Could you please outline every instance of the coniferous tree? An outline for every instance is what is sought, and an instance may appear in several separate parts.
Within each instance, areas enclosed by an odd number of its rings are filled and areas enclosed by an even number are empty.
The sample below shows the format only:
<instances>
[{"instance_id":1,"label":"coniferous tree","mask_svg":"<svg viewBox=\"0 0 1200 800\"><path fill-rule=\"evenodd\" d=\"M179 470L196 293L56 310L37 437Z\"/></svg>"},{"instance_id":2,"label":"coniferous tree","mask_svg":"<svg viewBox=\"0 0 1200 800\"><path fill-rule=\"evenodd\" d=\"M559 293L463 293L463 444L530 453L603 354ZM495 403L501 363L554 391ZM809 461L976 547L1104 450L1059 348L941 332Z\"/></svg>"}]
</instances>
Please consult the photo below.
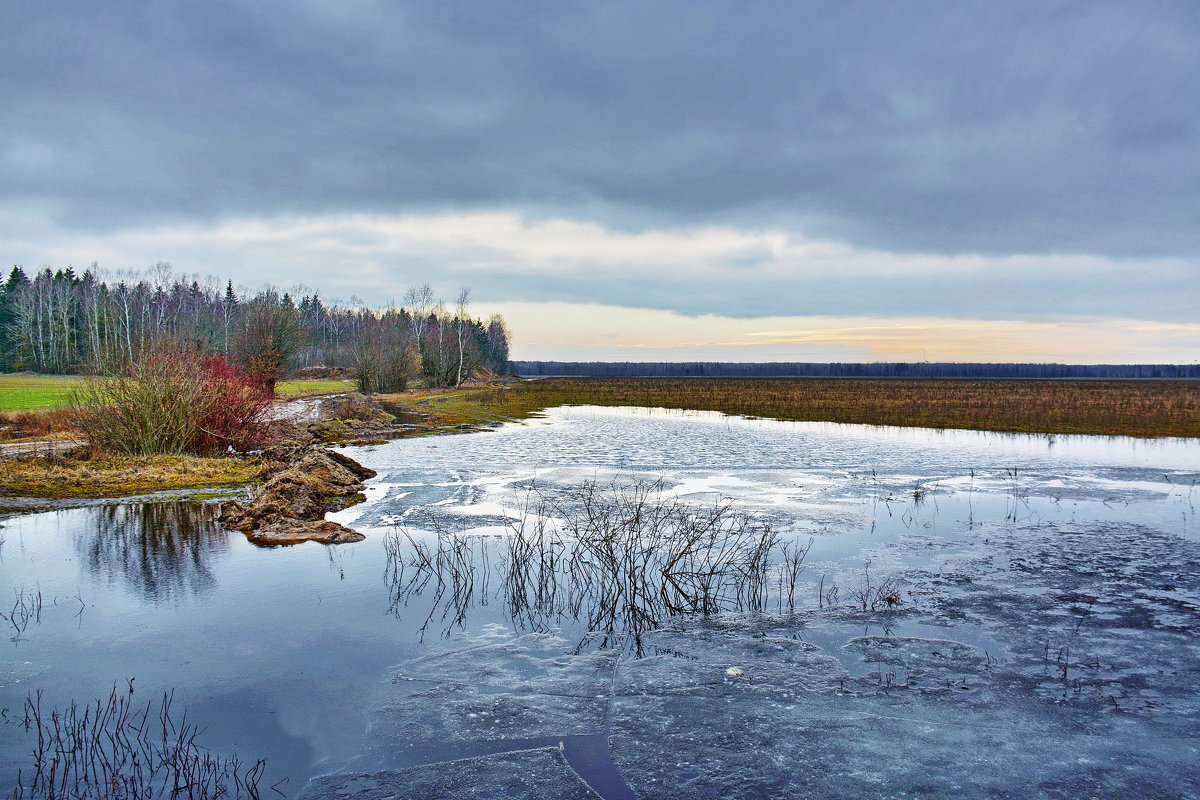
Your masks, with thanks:
<instances>
[{"instance_id":1,"label":"coniferous tree","mask_svg":"<svg viewBox=\"0 0 1200 800\"><path fill-rule=\"evenodd\" d=\"M17 350L17 337L13 329L17 318L16 310L20 294L30 282L23 270L18 266L14 266L0 289L0 370L14 370L23 368Z\"/></svg>"}]
</instances>

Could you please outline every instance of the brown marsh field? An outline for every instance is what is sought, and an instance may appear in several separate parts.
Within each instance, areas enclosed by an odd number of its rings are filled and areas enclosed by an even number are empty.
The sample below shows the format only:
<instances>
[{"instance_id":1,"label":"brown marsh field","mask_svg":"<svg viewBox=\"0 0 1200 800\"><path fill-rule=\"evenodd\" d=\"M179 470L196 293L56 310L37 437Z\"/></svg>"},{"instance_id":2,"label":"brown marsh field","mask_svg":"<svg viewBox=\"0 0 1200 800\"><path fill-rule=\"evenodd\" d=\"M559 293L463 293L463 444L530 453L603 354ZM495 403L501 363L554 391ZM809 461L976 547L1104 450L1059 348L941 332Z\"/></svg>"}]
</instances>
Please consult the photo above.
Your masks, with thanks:
<instances>
[{"instance_id":1,"label":"brown marsh field","mask_svg":"<svg viewBox=\"0 0 1200 800\"><path fill-rule=\"evenodd\" d=\"M794 421L819 421L912 427L969 429L1032 433L1114 435L1142 437L1200 437L1200 381L1104 380L1004 380L752 378L550 378L523 382L444 399L439 405L446 411L466 416L522 418L545 408L567 405L636 406L702 410Z\"/></svg>"}]
</instances>

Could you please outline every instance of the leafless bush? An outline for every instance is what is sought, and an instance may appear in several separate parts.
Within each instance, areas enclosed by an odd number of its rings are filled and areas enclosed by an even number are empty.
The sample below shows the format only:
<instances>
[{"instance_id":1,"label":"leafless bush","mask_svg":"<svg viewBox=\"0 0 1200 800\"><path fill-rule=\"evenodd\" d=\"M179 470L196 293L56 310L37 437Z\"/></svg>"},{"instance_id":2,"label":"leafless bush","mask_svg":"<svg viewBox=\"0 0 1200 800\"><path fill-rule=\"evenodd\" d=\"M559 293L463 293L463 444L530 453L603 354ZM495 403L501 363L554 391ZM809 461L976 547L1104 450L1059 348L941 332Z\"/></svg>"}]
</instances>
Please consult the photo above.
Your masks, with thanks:
<instances>
[{"instance_id":1,"label":"leafless bush","mask_svg":"<svg viewBox=\"0 0 1200 800\"><path fill-rule=\"evenodd\" d=\"M766 604L771 549L779 542L774 530L755 516L738 510L726 499L705 507L688 503L666 493L662 483L600 486L593 482L561 495L538 495L507 541L505 588L510 609L516 614L547 616L567 614L586 620L591 631L603 634L622 632L639 634L671 616L735 611L761 611Z\"/></svg>"},{"instance_id":2,"label":"leafless bush","mask_svg":"<svg viewBox=\"0 0 1200 800\"><path fill-rule=\"evenodd\" d=\"M439 530L432 546L401 529L396 529L385 537L384 544L386 554L385 581L391 590L390 613L400 618L410 599L420 596L428 589L432 590L430 609L419 629L422 637L441 609L441 620L446 623L444 633L462 625L470 608L476 603L487 605L488 578L490 574L488 544L481 536L454 536ZM406 543L411 550L408 558L404 558Z\"/></svg>"},{"instance_id":3,"label":"leafless bush","mask_svg":"<svg viewBox=\"0 0 1200 800\"><path fill-rule=\"evenodd\" d=\"M852 606L858 610L866 612L895 609L903 603L901 580L896 575L888 575L873 581L870 571L870 561L864 565L862 577L858 586L847 591ZM836 594L835 602L828 605L836 605Z\"/></svg>"},{"instance_id":4,"label":"leafless bush","mask_svg":"<svg viewBox=\"0 0 1200 800\"><path fill-rule=\"evenodd\" d=\"M814 540L811 536L807 543L802 545L798 542L782 542L779 547L781 554L781 562L778 568L778 594L780 610L784 607L786 596L786 605L788 609L794 611L796 607L796 586L806 558L813 544Z\"/></svg>"},{"instance_id":5,"label":"leafless bush","mask_svg":"<svg viewBox=\"0 0 1200 800\"><path fill-rule=\"evenodd\" d=\"M95 451L124 455L181 454L213 454L230 448L241 450L260 445L267 431L263 416L270 399L245 375L220 358L204 358L193 352L172 346L147 347L124 372L90 378L71 397L79 427Z\"/></svg>"}]
</instances>

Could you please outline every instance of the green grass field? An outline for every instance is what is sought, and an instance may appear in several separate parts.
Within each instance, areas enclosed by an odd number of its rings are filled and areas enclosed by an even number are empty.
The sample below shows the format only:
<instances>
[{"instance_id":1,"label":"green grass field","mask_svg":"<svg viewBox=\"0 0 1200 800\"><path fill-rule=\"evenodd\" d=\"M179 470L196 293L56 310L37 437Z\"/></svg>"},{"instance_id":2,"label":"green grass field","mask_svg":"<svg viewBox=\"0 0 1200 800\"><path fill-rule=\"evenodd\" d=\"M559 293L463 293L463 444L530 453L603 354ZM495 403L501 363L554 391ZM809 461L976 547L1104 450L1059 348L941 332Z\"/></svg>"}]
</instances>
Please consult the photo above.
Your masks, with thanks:
<instances>
[{"instance_id":1,"label":"green grass field","mask_svg":"<svg viewBox=\"0 0 1200 800\"><path fill-rule=\"evenodd\" d=\"M0 412L36 410L57 408L66 405L68 393L79 384L79 376L35 375L0 375Z\"/></svg>"},{"instance_id":2,"label":"green grass field","mask_svg":"<svg viewBox=\"0 0 1200 800\"><path fill-rule=\"evenodd\" d=\"M354 390L354 382L346 380L331 380L312 379L308 380L295 380L281 381L276 384L276 394L281 397L288 398L337 393Z\"/></svg>"},{"instance_id":3,"label":"green grass field","mask_svg":"<svg viewBox=\"0 0 1200 800\"><path fill-rule=\"evenodd\" d=\"M68 393L80 383L79 376L37 375L12 375L0 374L0 412L42 410L66 406ZM276 387L279 397L288 398L344 392L354 388L353 382L340 380L293 380L279 382Z\"/></svg>"}]
</instances>

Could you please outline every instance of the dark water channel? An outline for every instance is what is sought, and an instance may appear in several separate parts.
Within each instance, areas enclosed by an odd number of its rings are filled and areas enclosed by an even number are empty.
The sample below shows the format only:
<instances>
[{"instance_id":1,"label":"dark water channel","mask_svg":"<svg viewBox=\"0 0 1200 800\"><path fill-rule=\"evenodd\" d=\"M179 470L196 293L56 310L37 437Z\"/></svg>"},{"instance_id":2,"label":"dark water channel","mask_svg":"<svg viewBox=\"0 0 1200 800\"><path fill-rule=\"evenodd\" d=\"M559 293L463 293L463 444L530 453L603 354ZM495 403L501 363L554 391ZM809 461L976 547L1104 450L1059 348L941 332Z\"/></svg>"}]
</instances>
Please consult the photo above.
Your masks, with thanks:
<instances>
[{"instance_id":1,"label":"dark water channel","mask_svg":"<svg viewBox=\"0 0 1200 800\"><path fill-rule=\"evenodd\" d=\"M731 786L758 787L745 796L793 796L799 789L771 767L815 727L864 721L853 737L903 718L930 753L962 734L938 732L969 717L983 730L1004 728L1012 764L1046 762L1027 730L1087 746L1082 758L1110 757L1181 787L1197 786L1194 687L1200 590L1196 503L1200 502L1198 442L1021 436L752 421L714 415L621 409L564 409L529 424L451 437L400 440L351 452L378 472L365 503L336 517L369 534L361 544L263 549L218 526L211 502L107 503L4 520L0 532L0 710L0 781L7 787L28 764L29 742L16 720L29 692L41 691L45 706L95 699L130 678L146 700L172 689L210 749L269 761L266 779L286 795L337 796L337 779L499 753L556 751L603 798L728 796ZM512 570L514 521L570 517L582 485L602 493L657 483L652 502L709 508L727 498L740 518L770 528L775 541L758 584L731 581L713 590L716 630L652 599L639 618L598 613L611 597L580 586L592 562L570 557L571 543L521 551L524 562L560 559L536 578ZM1133 784L1156 796L1157 778L1139 784L1062 767L1023 796L1050 796L1084 785L1101 798ZM921 786L912 778L855 768L839 786L808 786L814 796L874 796L870 787ZM819 758L884 759L883 748L866 755L831 751ZM1001 769L969 759L947 773ZM492 761L461 762L487 782ZM785 559L805 547L804 562L788 573ZM309 778L329 772L334 782L304 789ZM942 682L970 702L931 692ZM1112 723L1096 724L1096 708L1113 709ZM1186 671L1163 677L1179 659L1191 659ZM989 796L968 781L960 796ZM701 735L714 725L722 731L712 745ZM39 613L19 613L36 596ZM783 738L762 741L767 726Z\"/></svg>"}]
</instances>

